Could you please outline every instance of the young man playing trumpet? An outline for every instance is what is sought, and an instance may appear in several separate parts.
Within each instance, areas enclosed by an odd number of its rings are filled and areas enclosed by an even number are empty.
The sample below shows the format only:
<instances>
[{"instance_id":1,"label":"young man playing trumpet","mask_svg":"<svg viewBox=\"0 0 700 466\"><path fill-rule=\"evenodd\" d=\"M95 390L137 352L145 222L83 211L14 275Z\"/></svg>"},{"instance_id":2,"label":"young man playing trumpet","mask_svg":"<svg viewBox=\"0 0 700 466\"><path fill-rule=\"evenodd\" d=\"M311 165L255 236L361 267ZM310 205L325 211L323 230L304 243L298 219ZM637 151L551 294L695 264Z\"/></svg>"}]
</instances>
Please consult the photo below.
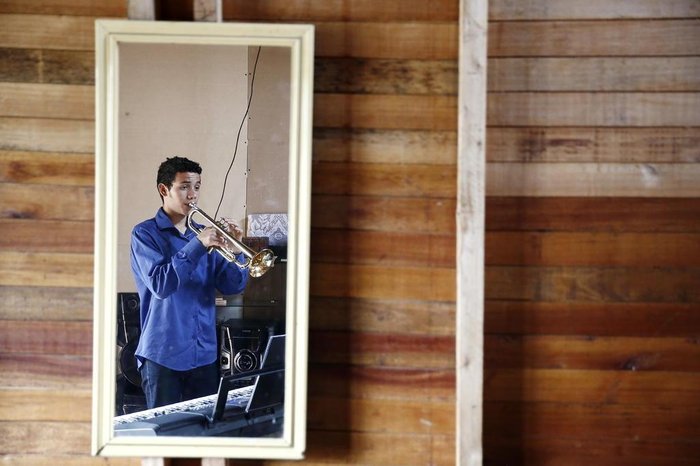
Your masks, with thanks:
<instances>
[{"instance_id":1,"label":"young man playing trumpet","mask_svg":"<svg viewBox=\"0 0 700 466\"><path fill-rule=\"evenodd\" d=\"M131 240L131 266L140 300L141 334L136 354L148 409L212 394L218 390L219 374L217 359L216 312L215 303L216 290L223 294L237 294L245 289L249 273L217 254L207 254L210 247L227 247L239 254L213 227L202 228L198 234L188 228L186 219L192 203L196 205L201 187L201 168L199 164L183 157L171 157L160 165L157 177L157 189L162 201L162 206L153 218L140 223L133 228ZM222 225L226 232L240 241L243 235L242 231L231 219L223 219Z\"/></svg>"}]
</instances>

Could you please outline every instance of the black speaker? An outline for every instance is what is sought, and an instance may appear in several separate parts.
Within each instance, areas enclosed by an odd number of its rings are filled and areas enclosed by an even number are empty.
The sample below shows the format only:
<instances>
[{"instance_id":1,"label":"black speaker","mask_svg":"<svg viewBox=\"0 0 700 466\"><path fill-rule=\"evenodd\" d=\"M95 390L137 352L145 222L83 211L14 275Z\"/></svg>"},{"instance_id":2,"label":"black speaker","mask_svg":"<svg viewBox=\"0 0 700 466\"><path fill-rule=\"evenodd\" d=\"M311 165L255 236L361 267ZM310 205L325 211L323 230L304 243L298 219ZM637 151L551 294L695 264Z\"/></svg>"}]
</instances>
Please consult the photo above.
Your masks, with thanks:
<instances>
[{"instance_id":1,"label":"black speaker","mask_svg":"<svg viewBox=\"0 0 700 466\"><path fill-rule=\"evenodd\" d=\"M249 372L260 368L261 360L268 339L274 332L274 325L255 321L236 319L230 319L220 324L219 331L220 354L219 361L221 376L227 376ZM239 386L245 386L253 383L253 378L240 380Z\"/></svg>"},{"instance_id":2,"label":"black speaker","mask_svg":"<svg viewBox=\"0 0 700 466\"><path fill-rule=\"evenodd\" d=\"M120 373L126 380L133 385L140 388L141 378L137 368L135 353L138 343L140 335L140 301L138 293L117 293L117 338L119 369Z\"/></svg>"},{"instance_id":3,"label":"black speaker","mask_svg":"<svg viewBox=\"0 0 700 466\"><path fill-rule=\"evenodd\" d=\"M137 293L127 292L129 293L117 293L117 344L122 347L126 346L131 341L138 340L140 333L140 299Z\"/></svg>"}]
</instances>

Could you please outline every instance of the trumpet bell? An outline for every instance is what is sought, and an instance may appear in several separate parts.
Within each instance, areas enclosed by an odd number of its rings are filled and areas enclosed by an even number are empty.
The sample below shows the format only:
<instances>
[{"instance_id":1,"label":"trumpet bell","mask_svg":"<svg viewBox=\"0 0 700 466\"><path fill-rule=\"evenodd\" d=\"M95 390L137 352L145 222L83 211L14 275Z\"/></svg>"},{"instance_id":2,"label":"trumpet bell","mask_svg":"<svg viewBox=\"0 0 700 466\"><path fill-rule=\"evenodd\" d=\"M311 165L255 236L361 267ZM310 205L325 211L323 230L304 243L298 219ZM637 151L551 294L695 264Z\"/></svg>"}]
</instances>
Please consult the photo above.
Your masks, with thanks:
<instances>
[{"instance_id":1,"label":"trumpet bell","mask_svg":"<svg viewBox=\"0 0 700 466\"><path fill-rule=\"evenodd\" d=\"M250 276L256 278L261 276L274 266L275 256L273 252L269 249L264 249L254 255L250 260L250 263L248 267Z\"/></svg>"}]
</instances>

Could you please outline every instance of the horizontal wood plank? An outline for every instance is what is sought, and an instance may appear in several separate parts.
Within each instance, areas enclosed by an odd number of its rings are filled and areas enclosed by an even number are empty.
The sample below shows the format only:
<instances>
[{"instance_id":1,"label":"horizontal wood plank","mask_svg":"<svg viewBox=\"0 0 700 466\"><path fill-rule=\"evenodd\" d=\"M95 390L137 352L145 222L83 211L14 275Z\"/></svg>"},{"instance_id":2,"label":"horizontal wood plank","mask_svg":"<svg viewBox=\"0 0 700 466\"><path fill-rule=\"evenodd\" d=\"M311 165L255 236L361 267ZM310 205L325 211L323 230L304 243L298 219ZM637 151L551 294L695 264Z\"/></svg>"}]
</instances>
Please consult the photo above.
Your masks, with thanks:
<instances>
[{"instance_id":1,"label":"horizontal wood plank","mask_svg":"<svg viewBox=\"0 0 700 466\"><path fill-rule=\"evenodd\" d=\"M700 374L691 372L641 371L574 370L568 369L494 369L487 370L484 378L485 382L484 396L487 402L500 401L532 403L542 403L546 402L580 404L610 404L630 406L672 406L693 409L700 406Z\"/></svg>"},{"instance_id":2,"label":"horizontal wood plank","mask_svg":"<svg viewBox=\"0 0 700 466\"><path fill-rule=\"evenodd\" d=\"M695 47L700 33L700 21L663 19L652 21L560 21L494 22L489 27L489 57L538 56L694 56L697 51ZM435 60L456 60L458 42L456 22L414 22L392 23L357 22L347 23L334 21L316 23L316 55L322 57L348 57ZM76 50L92 50L94 46L94 17L2 14L0 20L6 26L0 34L0 47ZM636 37L635 41L625 40L629 37Z\"/></svg>"},{"instance_id":3,"label":"horizontal wood plank","mask_svg":"<svg viewBox=\"0 0 700 466\"><path fill-rule=\"evenodd\" d=\"M534 197L540 196L613 197L683 197L696 198L700 196L700 164L611 164L587 163L489 163L487 169L486 195L491 196L511 196Z\"/></svg>"},{"instance_id":4,"label":"horizontal wood plank","mask_svg":"<svg viewBox=\"0 0 700 466\"><path fill-rule=\"evenodd\" d=\"M29 151L64 152L77 153L94 153L95 143L95 122L91 120L67 120L48 118L26 118L0 117L0 149L6 150Z\"/></svg>"},{"instance_id":5,"label":"horizontal wood plank","mask_svg":"<svg viewBox=\"0 0 700 466\"><path fill-rule=\"evenodd\" d=\"M0 218L16 218L50 220L83 221L94 221L94 188L81 186L39 185L16 183L0 183Z\"/></svg>"},{"instance_id":6,"label":"horizontal wood plank","mask_svg":"<svg viewBox=\"0 0 700 466\"><path fill-rule=\"evenodd\" d=\"M92 385L92 357L68 356L49 354L7 353L0 353L0 366L3 376L3 388L14 387L18 388L35 389L39 387L46 389L90 390Z\"/></svg>"},{"instance_id":7,"label":"horizontal wood plank","mask_svg":"<svg viewBox=\"0 0 700 466\"><path fill-rule=\"evenodd\" d=\"M76 253L88 254L94 251L94 226L92 222L56 220L12 219L0 218L0 229L12 234L3 235L0 239L0 251L11 251L19 249L26 252L43 252Z\"/></svg>"},{"instance_id":8,"label":"horizontal wood plank","mask_svg":"<svg viewBox=\"0 0 700 466\"><path fill-rule=\"evenodd\" d=\"M323 57L315 60L314 79L314 90L318 93L398 94L425 95L456 95L457 91L458 70L456 60L422 60L408 59L404 60L386 59L342 58Z\"/></svg>"},{"instance_id":9,"label":"horizontal wood plank","mask_svg":"<svg viewBox=\"0 0 700 466\"><path fill-rule=\"evenodd\" d=\"M329 195L313 195L312 200L312 208L314 215L311 219L312 228L338 228L368 230L379 230L401 232L452 234L455 230L455 202L450 199L394 198L333 196Z\"/></svg>"},{"instance_id":10,"label":"horizontal wood plank","mask_svg":"<svg viewBox=\"0 0 700 466\"><path fill-rule=\"evenodd\" d=\"M697 56L697 44L700 39L700 22L696 19L680 20L641 20L637 21L619 20L591 21L546 21L496 22L489 24L488 57L572 57L601 56Z\"/></svg>"},{"instance_id":11,"label":"horizontal wood plank","mask_svg":"<svg viewBox=\"0 0 700 466\"><path fill-rule=\"evenodd\" d=\"M444 130L456 130L457 117L455 97L443 96L372 95L353 94L317 94L314 99L314 126L329 128L343 128L348 127L368 129L381 129Z\"/></svg>"},{"instance_id":12,"label":"horizontal wood plank","mask_svg":"<svg viewBox=\"0 0 700 466\"><path fill-rule=\"evenodd\" d=\"M458 30L456 22L433 23L421 22L388 23L360 22L325 22L315 24L315 55L319 57L347 57L440 60L452 60L456 58L458 45L457 36Z\"/></svg>"},{"instance_id":13,"label":"horizontal wood plank","mask_svg":"<svg viewBox=\"0 0 700 466\"><path fill-rule=\"evenodd\" d=\"M309 407L308 428L313 429L332 431L348 430L358 432L410 433L421 434L448 434L453 432L455 420L453 402L430 401L421 399L411 401L405 400L396 401L392 400L347 399L328 397L320 398L310 397L308 403Z\"/></svg>"},{"instance_id":14,"label":"horizontal wood plank","mask_svg":"<svg viewBox=\"0 0 700 466\"><path fill-rule=\"evenodd\" d=\"M687 442L683 440L669 441L654 439L584 438L573 436L530 436L525 433L515 437L506 436L499 433L497 425L493 430L487 425L484 438L485 460L497 464L515 464L531 466L545 464L565 464L569 466L587 466L591 464L602 466L657 466L661 464L671 464L679 466L690 466L696 463L699 445L693 441Z\"/></svg>"},{"instance_id":15,"label":"horizontal wood plank","mask_svg":"<svg viewBox=\"0 0 700 466\"><path fill-rule=\"evenodd\" d=\"M0 102L0 116L9 117L31 117L88 120L94 120L95 113L94 102L94 87L81 85L9 83L0 83L0 93L6 97Z\"/></svg>"},{"instance_id":16,"label":"horizontal wood plank","mask_svg":"<svg viewBox=\"0 0 700 466\"><path fill-rule=\"evenodd\" d=\"M342 396L348 399L361 399L368 398L378 400L390 399L395 400L417 400L454 402L455 378L454 369L449 367L444 368L424 367L390 367L359 365L310 363L309 368L309 379L308 388L310 397L333 397Z\"/></svg>"},{"instance_id":17,"label":"horizontal wood plank","mask_svg":"<svg viewBox=\"0 0 700 466\"><path fill-rule=\"evenodd\" d=\"M34 152L0 150L0 182L31 184L46 184L84 186L94 186L94 155L82 153Z\"/></svg>"},{"instance_id":18,"label":"horizontal wood plank","mask_svg":"<svg viewBox=\"0 0 700 466\"><path fill-rule=\"evenodd\" d=\"M261 20L274 21L283 16L288 21L345 21L349 22L368 21L388 22L411 21L456 21L458 17L458 3L452 0L439 0L429 3L419 0L404 0L398 3L394 2L380 2L365 0L326 0L322 2L310 2L302 0L261 0L254 2L243 0L223 0L223 20L232 21L250 20L257 21Z\"/></svg>"},{"instance_id":19,"label":"horizontal wood plank","mask_svg":"<svg viewBox=\"0 0 700 466\"><path fill-rule=\"evenodd\" d=\"M455 237L449 233L445 235L409 233L401 233L370 231L353 231L314 229L312 235L311 253L315 262L321 262L397 266L401 265L427 267L454 267L456 263L455 255L456 243Z\"/></svg>"},{"instance_id":20,"label":"horizontal wood plank","mask_svg":"<svg viewBox=\"0 0 700 466\"><path fill-rule=\"evenodd\" d=\"M609 92L621 91L628 92L642 92L695 91L700 90L700 57L603 57L547 58L530 57L526 58L494 58L488 61L488 91L493 92L513 91L520 92L586 91Z\"/></svg>"},{"instance_id":21,"label":"horizontal wood plank","mask_svg":"<svg viewBox=\"0 0 700 466\"><path fill-rule=\"evenodd\" d=\"M36 253L29 254L20 252L1 251L0 256L0 285L23 286L38 286L78 288L91 286L93 281L93 254Z\"/></svg>"},{"instance_id":22,"label":"horizontal wood plank","mask_svg":"<svg viewBox=\"0 0 700 466\"><path fill-rule=\"evenodd\" d=\"M485 259L487 265L571 266L666 267L693 266L700 263L700 236L696 233L630 233L576 232L494 232L486 234ZM332 229L314 229L312 233L313 243L310 249L315 262L345 263L349 264L400 265L432 267L450 267L455 265L456 240L454 236L411 233L400 233L376 231L347 231Z\"/></svg>"},{"instance_id":23,"label":"horizontal wood plank","mask_svg":"<svg viewBox=\"0 0 700 466\"><path fill-rule=\"evenodd\" d=\"M486 299L561 302L634 302L697 303L700 299L700 290L697 286L697 279L700 269L696 267L664 268L647 267L623 268L565 267L497 266L487 266L485 284Z\"/></svg>"},{"instance_id":24,"label":"horizontal wood plank","mask_svg":"<svg viewBox=\"0 0 700 466\"><path fill-rule=\"evenodd\" d=\"M65 464L69 464L72 466L142 466L142 458L130 458L87 456L86 454L66 455L60 455L56 453L49 453L45 455L33 454L18 454L8 455L3 458L3 462L4 466L53 466Z\"/></svg>"},{"instance_id":25,"label":"horizontal wood plank","mask_svg":"<svg viewBox=\"0 0 700 466\"><path fill-rule=\"evenodd\" d=\"M0 309L0 319L9 320L22 320L33 321L48 320L71 321L88 321L92 320L93 304L93 288L40 287L36 286L0 286L0 301L3 305Z\"/></svg>"},{"instance_id":26,"label":"horizontal wood plank","mask_svg":"<svg viewBox=\"0 0 700 466\"><path fill-rule=\"evenodd\" d=\"M700 163L700 130L696 128L665 127L639 127L635 128L621 127L492 127L487 129L487 156L489 162L579 162L620 163Z\"/></svg>"},{"instance_id":27,"label":"horizontal wood plank","mask_svg":"<svg viewBox=\"0 0 700 466\"><path fill-rule=\"evenodd\" d=\"M66 356L89 356L92 352L92 333L93 327L92 322L60 321L36 321L0 320L0 341L3 353L52 354L58 354Z\"/></svg>"},{"instance_id":28,"label":"horizontal wood plank","mask_svg":"<svg viewBox=\"0 0 700 466\"><path fill-rule=\"evenodd\" d=\"M0 393L0 418L4 421L85 422L91 422L91 392L84 390L54 390L36 389L32 390L22 389L13 389L1 388Z\"/></svg>"},{"instance_id":29,"label":"horizontal wood plank","mask_svg":"<svg viewBox=\"0 0 700 466\"><path fill-rule=\"evenodd\" d=\"M60 422L0 421L0 450L5 454L28 454L51 455L56 456L86 454L90 447L90 439L91 431L89 422Z\"/></svg>"},{"instance_id":30,"label":"horizontal wood plank","mask_svg":"<svg viewBox=\"0 0 700 466\"><path fill-rule=\"evenodd\" d=\"M594 198L572 197L539 198L531 197L486 197L486 231L506 230L511 231L537 230L542 231L596 231L619 232L700 232L700 199L688 198Z\"/></svg>"},{"instance_id":31,"label":"horizontal wood plank","mask_svg":"<svg viewBox=\"0 0 700 466\"><path fill-rule=\"evenodd\" d=\"M427 267L392 267L353 265L342 265L323 263L312 263L311 267L310 290L311 295L325 297L407 299L442 301L455 301L455 270L447 268Z\"/></svg>"},{"instance_id":32,"label":"horizontal wood plank","mask_svg":"<svg viewBox=\"0 0 700 466\"><path fill-rule=\"evenodd\" d=\"M491 21L524 20L599 19L639 19L646 18L650 19L667 18L691 18L700 16L700 5L693 0L638 0L634 2L599 0L593 0L582 3L577 0L560 0L553 2L546 0L529 0L526 5L510 0L490 0L489 5L489 13Z\"/></svg>"},{"instance_id":33,"label":"horizontal wood plank","mask_svg":"<svg viewBox=\"0 0 700 466\"><path fill-rule=\"evenodd\" d=\"M634 127L657 126L700 126L700 93L528 93L490 93L488 99L487 126L533 126Z\"/></svg>"},{"instance_id":34,"label":"horizontal wood plank","mask_svg":"<svg viewBox=\"0 0 700 466\"><path fill-rule=\"evenodd\" d=\"M408 466L416 466L428 464L454 464L454 453L455 449L454 435L446 434L435 434L431 435L373 432L369 433L365 432L313 430L309 430L307 434L307 448L305 454L304 464L316 465L327 464L380 464L384 465L397 464ZM273 465L292 466L298 462L281 462L275 461ZM401 448L396 447L401 444Z\"/></svg>"},{"instance_id":35,"label":"horizontal wood plank","mask_svg":"<svg viewBox=\"0 0 700 466\"><path fill-rule=\"evenodd\" d=\"M488 420L485 426L485 435L489 436L496 432L501 436L506 437L519 436L524 432L533 437L550 435L553 431L561 434L557 437L584 439L616 439L642 441L648 440L678 441L679 437L686 435L691 438L695 438L695 432L700 430L700 418L695 411L680 407L652 406L642 405L633 407L604 404L590 405L547 403L520 404L504 402L484 403L484 418Z\"/></svg>"},{"instance_id":36,"label":"horizontal wood plank","mask_svg":"<svg viewBox=\"0 0 700 466\"><path fill-rule=\"evenodd\" d=\"M411 164L424 164L428 162L436 164L456 164L456 140L456 131L415 130L360 129L350 128L333 128L315 127L314 131L313 148L314 160L329 162L386 163L391 163L396 165Z\"/></svg>"},{"instance_id":37,"label":"horizontal wood plank","mask_svg":"<svg viewBox=\"0 0 700 466\"><path fill-rule=\"evenodd\" d=\"M659 127L616 128L610 127L489 127L487 131L487 162L587 162L610 163L700 163L700 132L697 128ZM456 131L331 128L316 127L314 131L314 160L324 162L389 163L396 164L425 164L428 160L435 165L456 164Z\"/></svg>"},{"instance_id":38,"label":"horizontal wood plank","mask_svg":"<svg viewBox=\"0 0 700 466\"><path fill-rule=\"evenodd\" d=\"M575 302L539 302L486 300L485 328L486 334L555 335L627 336L650 337L676 336L690 338L697 336L700 325L700 314L695 303L665 303Z\"/></svg>"},{"instance_id":39,"label":"horizontal wood plank","mask_svg":"<svg viewBox=\"0 0 700 466\"><path fill-rule=\"evenodd\" d=\"M684 92L700 90L700 59L696 57L624 57L535 57L493 58L488 61L488 79L487 88L489 92L564 92L581 91L604 92ZM403 60L327 57L318 59L315 64L314 83L315 93L399 94L424 95L457 95L457 66L455 60ZM58 76L50 78L59 82L62 77ZM33 75L27 70L27 78L31 79Z\"/></svg>"},{"instance_id":40,"label":"horizontal wood plank","mask_svg":"<svg viewBox=\"0 0 700 466\"><path fill-rule=\"evenodd\" d=\"M454 338L450 336L386 334L335 332L323 331L325 332L311 332L309 343L309 362L315 364L348 364L364 366L376 366L384 368L408 368L430 370L454 368Z\"/></svg>"},{"instance_id":41,"label":"horizontal wood plank","mask_svg":"<svg viewBox=\"0 0 700 466\"><path fill-rule=\"evenodd\" d=\"M491 232L486 237L485 261L489 265L600 266L655 267L693 266L700 263L700 234L650 233L617 233L561 232L551 233L529 232Z\"/></svg>"},{"instance_id":42,"label":"horizontal wood plank","mask_svg":"<svg viewBox=\"0 0 700 466\"><path fill-rule=\"evenodd\" d=\"M89 51L57 50L10 48L0 48L0 81L11 82L90 85L94 84L95 66L94 53Z\"/></svg>"},{"instance_id":43,"label":"horizontal wood plank","mask_svg":"<svg viewBox=\"0 0 700 466\"><path fill-rule=\"evenodd\" d=\"M314 330L344 330L389 333L411 334L422 333L433 335L454 335L454 303L426 301L375 299L355 299L312 297L310 301L310 328Z\"/></svg>"},{"instance_id":44,"label":"horizontal wood plank","mask_svg":"<svg viewBox=\"0 0 700 466\"><path fill-rule=\"evenodd\" d=\"M8 14L2 13L0 17L0 23L4 25L0 30L0 47L70 50L82 50L89 51L94 50L94 17L45 14Z\"/></svg>"},{"instance_id":45,"label":"horizontal wood plank","mask_svg":"<svg viewBox=\"0 0 700 466\"><path fill-rule=\"evenodd\" d=\"M504 336L490 335L485 337L484 350L486 367L493 369L509 368L585 369L598 370L644 371L667 371L698 372L700 368L700 344L694 339L668 337L664 338L608 337L545 336Z\"/></svg>"},{"instance_id":46,"label":"horizontal wood plank","mask_svg":"<svg viewBox=\"0 0 700 466\"><path fill-rule=\"evenodd\" d=\"M371 196L395 196L406 197L451 198L456 196L457 173L454 165L420 164L399 165L395 164L380 164L330 163L326 162L313 164L314 194L336 194Z\"/></svg>"},{"instance_id":47,"label":"horizontal wood plank","mask_svg":"<svg viewBox=\"0 0 700 466\"><path fill-rule=\"evenodd\" d=\"M96 2L89 0L62 0L58 1L48 0L4 0L0 5L0 13L36 14L47 15L65 15L84 16L107 17L126 17L127 11L127 4L122 0L103 0Z\"/></svg>"}]
</instances>

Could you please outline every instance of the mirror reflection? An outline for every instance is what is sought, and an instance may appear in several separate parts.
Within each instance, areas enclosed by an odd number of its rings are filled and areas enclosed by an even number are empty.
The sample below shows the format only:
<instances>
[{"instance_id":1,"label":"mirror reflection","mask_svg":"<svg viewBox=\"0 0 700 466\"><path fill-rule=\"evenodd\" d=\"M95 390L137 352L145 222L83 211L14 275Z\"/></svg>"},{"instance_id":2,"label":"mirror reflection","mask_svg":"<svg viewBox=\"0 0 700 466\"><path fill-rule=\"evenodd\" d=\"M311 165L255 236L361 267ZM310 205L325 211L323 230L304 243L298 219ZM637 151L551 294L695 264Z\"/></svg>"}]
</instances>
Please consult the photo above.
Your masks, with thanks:
<instances>
[{"instance_id":1,"label":"mirror reflection","mask_svg":"<svg viewBox=\"0 0 700 466\"><path fill-rule=\"evenodd\" d=\"M119 45L119 87L117 120L118 190L116 331L117 361L114 424L114 436L192 436L279 437L283 435L286 312L290 110L290 49L285 47L231 45L123 43Z\"/></svg>"}]
</instances>

